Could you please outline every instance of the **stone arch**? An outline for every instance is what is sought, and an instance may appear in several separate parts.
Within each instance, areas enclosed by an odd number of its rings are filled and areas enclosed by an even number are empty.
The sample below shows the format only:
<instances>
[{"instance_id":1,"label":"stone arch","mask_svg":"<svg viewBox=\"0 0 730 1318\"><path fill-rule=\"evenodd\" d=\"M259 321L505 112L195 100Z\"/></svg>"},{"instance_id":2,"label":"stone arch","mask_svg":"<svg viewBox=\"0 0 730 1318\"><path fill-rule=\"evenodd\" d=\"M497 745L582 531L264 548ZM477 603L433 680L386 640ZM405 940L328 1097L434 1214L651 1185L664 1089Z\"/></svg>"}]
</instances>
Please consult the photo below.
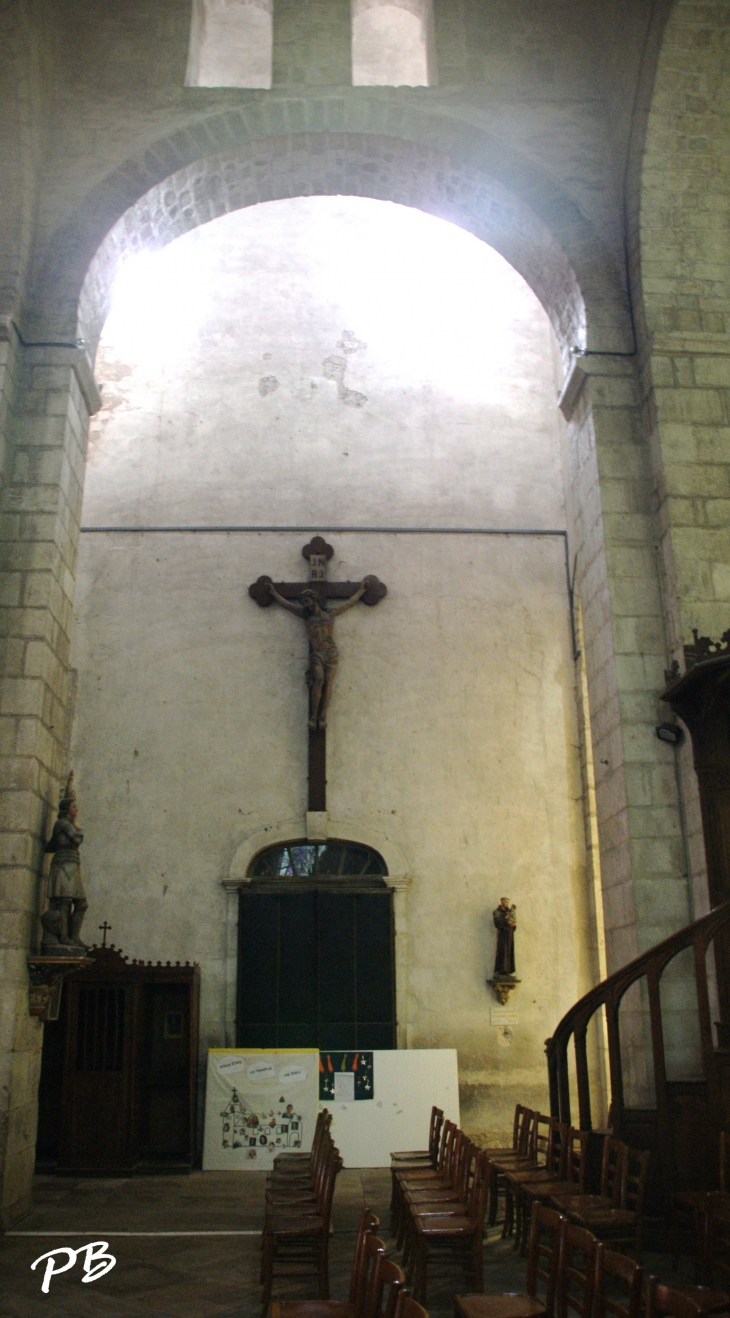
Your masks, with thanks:
<instances>
[{"instance_id":1,"label":"stone arch","mask_svg":"<svg viewBox=\"0 0 730 1318\"><path fill-rule=\"evenodd\" d=\"M341 194L370 196L420 208L464 226L495 247L524 276L548 311L566 356L576 345L613 351L631 350L632 339L621 253L615 257L585 215L537 164L487 135L422 112L418 105L419 91L397 93L414 99L407 104L371 99L363 88L356 97L291 103L284 99L261 101L198 121L153 146L96 185L36 253L25 322L27 337L73 339L79 331L93 350L105 316L114 263L125 249L163 244L191 227L242 206L296 195Z\"/></svg>"}]
</instances>

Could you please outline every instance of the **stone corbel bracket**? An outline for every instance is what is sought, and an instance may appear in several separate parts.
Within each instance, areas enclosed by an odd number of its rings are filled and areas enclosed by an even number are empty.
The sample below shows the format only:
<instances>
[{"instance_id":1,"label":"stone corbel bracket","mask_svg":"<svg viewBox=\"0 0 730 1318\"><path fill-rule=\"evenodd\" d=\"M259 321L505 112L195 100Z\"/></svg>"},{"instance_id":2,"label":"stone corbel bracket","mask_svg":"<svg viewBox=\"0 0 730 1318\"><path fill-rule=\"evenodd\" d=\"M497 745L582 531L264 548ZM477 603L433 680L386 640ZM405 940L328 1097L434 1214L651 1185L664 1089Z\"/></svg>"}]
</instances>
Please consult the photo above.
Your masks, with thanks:
<instances>
[{"instance_id":1,"label":"stone corbel bracket","mask_svg":"<svg viewBox=\"0 0 730 1318\"><path fill-rule=\"evenodd\" d=\"M486 980L487 985L492 988L498 1000L501 1005L506 1005L508 1001L510 992L522 981L513 977L494 977Z\"/></svg>"},{"instance_id":2,"label":"stone corbel bracket","mask_svg":"<svg viewBox=\"0 0 730 1318\"><path fill-rule=\"evenodd\" d=\"M75 957L56 957L39 955L29 956L27 960L29 976L29 1014L44 1021L56 1021L59 1017L62 987L65 979L68 975L93 964L93 959L82 955Z\"/></svg>"}]
</instances>

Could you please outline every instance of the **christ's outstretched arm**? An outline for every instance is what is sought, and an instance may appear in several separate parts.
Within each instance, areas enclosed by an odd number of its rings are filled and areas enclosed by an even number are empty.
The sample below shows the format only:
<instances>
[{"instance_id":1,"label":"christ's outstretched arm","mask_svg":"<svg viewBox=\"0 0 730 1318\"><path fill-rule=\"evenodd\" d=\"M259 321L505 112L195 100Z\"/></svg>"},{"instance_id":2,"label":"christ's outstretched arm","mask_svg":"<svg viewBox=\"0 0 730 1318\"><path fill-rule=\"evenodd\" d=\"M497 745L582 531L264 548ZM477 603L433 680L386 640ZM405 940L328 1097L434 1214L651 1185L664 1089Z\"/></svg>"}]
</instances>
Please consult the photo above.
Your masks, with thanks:
<instances>
[{"instance_id":1,"label":"christ's outstretched arm","mask_svg":"<svg viewBox=\"0 0 730 1318\"><path fill-rule=\"evenodd\" d=\"M269 583L269 592L275 601L285 609L301 619L304 617L304 610L300 605L292 603L280 595L273 583Z\"/></svg>"},{"instance_id":2,"label":"christ's outstretched arm","mask_svg":"<svg viewBox=\"0 0 730 1318\"><path fill-rule=\"evenodd\" d=\"M367 588L367 582L363 581L354 595L349 598L348 600L329 611L332 618L337 617L355 605L361 599Z\"/></svg>"}]
</instances>

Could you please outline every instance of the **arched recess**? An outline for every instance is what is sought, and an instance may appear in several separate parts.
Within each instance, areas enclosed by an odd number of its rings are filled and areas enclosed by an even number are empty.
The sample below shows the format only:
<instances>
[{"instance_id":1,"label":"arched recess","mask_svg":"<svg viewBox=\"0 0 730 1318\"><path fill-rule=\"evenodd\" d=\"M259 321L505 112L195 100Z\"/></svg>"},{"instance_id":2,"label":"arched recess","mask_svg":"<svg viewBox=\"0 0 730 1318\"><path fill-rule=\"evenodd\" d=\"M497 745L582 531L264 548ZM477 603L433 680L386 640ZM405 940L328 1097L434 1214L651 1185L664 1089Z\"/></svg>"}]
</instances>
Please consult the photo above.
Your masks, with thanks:
<instances>
[{"instance_id":1,"label":"arched recess","mask_svg":"<svg viewBox=\"0 0 730 1318\"><path fill-rule=\"evenodd\" d=\"M541 166L488 134L445 122L441 116L370 100L364 88L356 101L265 102L199 121L156 143L97 184L36 249L25 318L25 337L73 339L80 331L93 353L106 312L115 262L125 250L159 246L200 223L246 205L298 195L363 195L417 207L461 225L495 247L527 280L548 311L566 356L574 345L621 352L632 345L621 254L615 257L587 217Z\"/></svg>"},{"instance_id":2,"label":"arched recess","mask_svg":"<svg viewBox=\"0 0 730 1318\"><path fill-rule=\"evenodd\" d=\"M717 640L730 625L730 499L730 450L727 440L727 392L730 382L730 56L727 6L720 0L702 6L691 0L677 0L665 27L648 116L639 197L640 306L638 320L646 348L643 358L643 383L658 507L660 558L669 654L685 669L684 646L692 643L692 629ZM689 864L696 915L708 910L705 855L697 785L688 738L679 753L687 820Z\"/></svg>"}]
</instances>

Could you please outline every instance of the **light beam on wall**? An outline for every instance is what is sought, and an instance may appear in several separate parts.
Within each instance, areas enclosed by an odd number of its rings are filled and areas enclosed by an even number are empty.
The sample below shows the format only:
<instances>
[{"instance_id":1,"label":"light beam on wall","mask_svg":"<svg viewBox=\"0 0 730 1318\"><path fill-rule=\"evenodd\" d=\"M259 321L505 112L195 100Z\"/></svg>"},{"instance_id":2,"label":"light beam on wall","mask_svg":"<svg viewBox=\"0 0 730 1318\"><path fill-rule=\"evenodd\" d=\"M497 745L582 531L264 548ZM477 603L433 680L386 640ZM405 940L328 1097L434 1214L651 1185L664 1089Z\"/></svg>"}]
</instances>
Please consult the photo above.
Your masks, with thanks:
<instances>
[{"instance_id":1,"label":"light beam on wall","mask_svg":"<svg viewBox=\"0 0 730 1318\"><path fill-rule=\"evenodd\" d=\"M226 260L227 244L275 246L280 253L280 289L260 283L246 292L239 314L250 318L261 298L280 298L295 335L317 307L336 310L337 323L367 345L367 351L347 355L351 376L366 357L389 387L423 387L474 403L500 400L503 373L514 349L510 327L546 316L527 284L499 254L469 233L448 222L407 207L366 198L316 197L270 202L217 219L172 242L166 249L129 259L118 275L103 341L116 355L154 370L187 354L194 370L197 338L215 314L217 289L230 277ZM524 362L525 386L530 387L530 362Z\"/></svg>"}]
</instances>

